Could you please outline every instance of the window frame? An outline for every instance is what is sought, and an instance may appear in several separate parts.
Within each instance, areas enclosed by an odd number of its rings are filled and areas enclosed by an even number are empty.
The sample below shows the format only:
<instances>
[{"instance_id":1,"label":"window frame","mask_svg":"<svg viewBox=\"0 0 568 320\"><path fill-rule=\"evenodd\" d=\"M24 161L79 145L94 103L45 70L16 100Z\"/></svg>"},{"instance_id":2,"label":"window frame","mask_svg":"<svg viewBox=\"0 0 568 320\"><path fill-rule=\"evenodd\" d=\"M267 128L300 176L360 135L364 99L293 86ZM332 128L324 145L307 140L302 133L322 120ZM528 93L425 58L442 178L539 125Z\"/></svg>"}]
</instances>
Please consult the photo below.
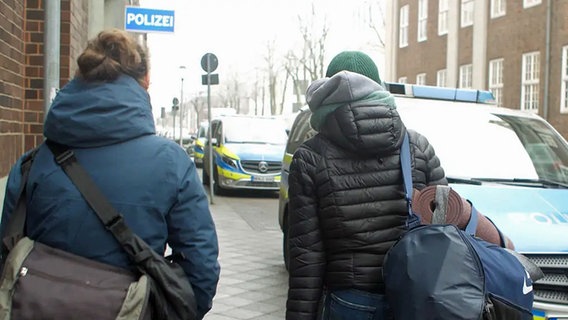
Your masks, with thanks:
<instances>
[{"instance_id":1,"label":"window frame","mask_svg":"<svg viewBox=\"0 0 568 320\"><path fill-rule=\"evenodd\" d=\"M521 83L521 98L520 109L526 111L536 113L538 113L539 107L540 73L541 69L540 62L540 51L534 51L526 53L522 54ZM530 61L530 66L526 64ZM534 59L538 60L535 63ZM527 96L530 99L527 101Z\"/></svg>"},{"instance_id":2,"label":"window frame","mask_svg":"<svg viewBox=\"0 0 568 320\"><path fill-rule=\"evenodd\" d=\"M420 73L416 75L416 83L414 84L421 85L426 85L426 73Z\"/></svg>"},{"instance_id":3,"label":"window frame","mask_svg":"<svg viewBox=\"0 0 568 320\"><path fill-rule=\"evenodd\" d=\"M506 15L506 1L504 0L491 0L490 9L490 16L492 19L501 17Z\"/></svg>"},{"instance_id":4,"label":"window frame","mask_svg":"<svg viewBox=\"0 0 568 320\"><path fill-rule=\"evenodd\" d=\"M428 0L418 0L418 10L417 33L417 41L419 42L426 41L427 39L427 34L428 28L427 30L428 14Z\"/></svg>"},{"instance_id":5,"label":"window frame","mask_svg":"<svg viewBox=\"0 0 568 320\"><path fill-rule=\"evenodd\" d=\"M488 87L495 97L495 101L498 106L502 106L503 104L502 97L503 99L503 89L504 85L503 80L504 62L504 58L493 59L489 61L488 80Z\"/></svg>"},{"instance_id":6,"label":"window frame","mask_svg":"<svg viewBox=\"0 0 568 320\"><path fill-rule=\"evenodd\" d=\"M465 28L473 25L474 15L474 0L461 0L460 13L460 27Z\"/></svg>"},{"instance_id":7,"label":"window frame","mask_svg":"<svg viewBox=\"0 0 568 320\"><path fill-rule=\"evenodd\" d=\"M408 39L409 19L409 4L405 5L400 8L399 17L399 48L403 48L408 46Z\"/></svg>"},{"instance_id":8,"label":"window frame","mask_svg":"<svg viewBox=\"0 0 568 320\"><path fill-rule=\"evenodd\" d=\"M542 0L523 0L523 8L525 9L529 8L534 7L541 4L542 2Z\"/></svg>"},{"instance_id":9,"label":"window frame","mask_svg":"<svg viewBox=\"0 0 568 320\"><path fill-rule=\"evenodd\" d=\"M473 65L471 64L465 64L460 66L459 71L459 88L466 89L471 89L472 87L472 77Z\"/></svg>"},{"instance_id":10,"label":"window frame","mask_svg":"<svg viewBox=\"0 0 568 320\"><path fill-rule=\"evenodd\" d=\"M436 85L439 87L447 87L447 69L442 69L437 71L437 76Z\"/></svg>"},{"instance_id":11,"label":"window frame","mask_svg":"<svg viewBox=\"0 0 568 320\"><path fill-rule=\"evenodd\" d=\"M449 5L448 0L438 0L438 35L446 35L448 32L448 17Z\"/></svg>"},{"instance_id":12,"label":"window frame","mask_svg":"<svg viewBox=\"0 0 568 320\"><path fill-rule=\"evenodd\" d=\"M568 113L568 44L562 48L562 53L561 58L562 56L561 81L561 88L560 95L561 93L560 102L560 113Z\"/></svg>"}]
</instances>

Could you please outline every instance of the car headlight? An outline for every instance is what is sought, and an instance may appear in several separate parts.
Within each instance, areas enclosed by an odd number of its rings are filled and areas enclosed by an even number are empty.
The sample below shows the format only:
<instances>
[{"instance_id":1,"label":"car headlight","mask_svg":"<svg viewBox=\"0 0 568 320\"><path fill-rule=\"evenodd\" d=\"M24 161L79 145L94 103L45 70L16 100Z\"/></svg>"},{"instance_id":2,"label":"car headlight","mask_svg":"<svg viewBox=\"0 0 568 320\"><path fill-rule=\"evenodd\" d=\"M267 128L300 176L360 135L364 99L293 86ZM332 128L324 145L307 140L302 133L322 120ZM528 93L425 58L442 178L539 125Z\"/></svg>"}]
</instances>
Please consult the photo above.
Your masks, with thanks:
<instances>
[{"instance_id":1,"label":"car headlight","mask_svg":"<svg viewBox=\"0 0 568 320\"><path fill-rule=\"evenodd\" d=\"M222 161L226 163L230 166L236 169L237 169L237 161L234 159L230 158L226 156L222 156Z\"/></svg>"}]
</instances>

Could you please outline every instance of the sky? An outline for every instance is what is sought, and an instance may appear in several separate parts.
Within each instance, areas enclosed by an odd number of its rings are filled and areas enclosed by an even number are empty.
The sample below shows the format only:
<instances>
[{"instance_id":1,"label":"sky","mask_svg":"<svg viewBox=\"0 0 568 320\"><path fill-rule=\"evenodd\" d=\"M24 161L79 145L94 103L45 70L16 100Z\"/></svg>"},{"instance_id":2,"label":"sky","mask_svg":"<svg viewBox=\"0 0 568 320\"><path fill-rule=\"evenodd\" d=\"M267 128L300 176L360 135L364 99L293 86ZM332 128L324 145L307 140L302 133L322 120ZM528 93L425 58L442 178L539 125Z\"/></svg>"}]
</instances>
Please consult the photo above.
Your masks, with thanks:
<instances>
[{"instance_id":1,"label":"sky","mask_svg":"<svg viewBox=\"0 0 568 320\"><path fill-rule=\"evenodd\" d=\"M376 47L371 48L369 43L377 43L377 37L353 12L366 12L370 2L377 3L382 0L312 0L140 0L140 6L145 8L175 10L175 33L148 33L148 40L151 68L151 83L149 91L151 96L155 115L158 116L161 106L170 110L173 97L180 97L183 77L183 92L185 102L200 92L206 92L208 87L201 85L201 75L206 73L202 70L200 63L202 56L207 53L212 53L217 56L219 63L218 69L213 72L218 73L221 82L231 74L236 74L244 79L256 69L266 65L262 58L266 53L267 42L274 41L277 51L282 53L301 44L298 18L299 14L307 20L311 15L311 3L314 2L317 22L321 27L324 17L330 30L326 47L328 61L337 53L343 50L362 50L374 58L380 69L384 62L383 52Z\"/></svg>"}]
</instances>

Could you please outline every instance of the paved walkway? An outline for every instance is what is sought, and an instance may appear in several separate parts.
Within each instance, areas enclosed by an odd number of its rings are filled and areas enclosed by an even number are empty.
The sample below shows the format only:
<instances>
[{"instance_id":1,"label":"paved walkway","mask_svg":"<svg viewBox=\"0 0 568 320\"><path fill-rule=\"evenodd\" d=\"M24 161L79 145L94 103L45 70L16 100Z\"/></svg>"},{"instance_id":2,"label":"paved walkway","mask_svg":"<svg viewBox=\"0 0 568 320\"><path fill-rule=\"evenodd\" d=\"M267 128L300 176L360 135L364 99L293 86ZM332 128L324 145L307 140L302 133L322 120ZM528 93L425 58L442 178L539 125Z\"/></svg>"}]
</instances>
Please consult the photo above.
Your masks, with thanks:
<instances>
[{"instance_id":1,"label":"paved walkway","mask_svg":"<svg viewBox=\"0 0 568 320\"><path fill-rule=\"evenodd\" d=\"M281 254L282 238L281 232L276 230L255 230L232 209L229 202L230 198L216 197L211 209L216 225L219 236L221 273L217 294L214 301L212 310L205 316L205 320L229 320L239 319L272 320L281 320L285 318L285 307L288 282L287 273L284 267Z\"/></svg>"}]
</instances>

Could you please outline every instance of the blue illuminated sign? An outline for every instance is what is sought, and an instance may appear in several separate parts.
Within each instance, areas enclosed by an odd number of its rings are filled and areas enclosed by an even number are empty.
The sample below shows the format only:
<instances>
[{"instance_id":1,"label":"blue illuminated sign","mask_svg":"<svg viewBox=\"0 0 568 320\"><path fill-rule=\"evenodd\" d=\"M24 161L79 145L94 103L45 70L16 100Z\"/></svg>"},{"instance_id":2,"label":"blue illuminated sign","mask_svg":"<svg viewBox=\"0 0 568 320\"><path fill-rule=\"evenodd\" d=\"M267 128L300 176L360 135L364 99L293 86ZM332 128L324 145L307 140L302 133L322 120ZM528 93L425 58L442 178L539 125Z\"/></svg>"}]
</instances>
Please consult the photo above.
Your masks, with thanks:
<instances>
[{"instance_id":1,"label":"blue illuminated sign","mask_svg":"<svg viewBox=\"0 0 568 320\"><path fill-rule=\"evenodd\" d=\"M135 32L167 32L171 33L174 32L175 12L172 10L166 10L152 9L129 6L125 7L125 30Z\"/></svg>"}]
</instances>

